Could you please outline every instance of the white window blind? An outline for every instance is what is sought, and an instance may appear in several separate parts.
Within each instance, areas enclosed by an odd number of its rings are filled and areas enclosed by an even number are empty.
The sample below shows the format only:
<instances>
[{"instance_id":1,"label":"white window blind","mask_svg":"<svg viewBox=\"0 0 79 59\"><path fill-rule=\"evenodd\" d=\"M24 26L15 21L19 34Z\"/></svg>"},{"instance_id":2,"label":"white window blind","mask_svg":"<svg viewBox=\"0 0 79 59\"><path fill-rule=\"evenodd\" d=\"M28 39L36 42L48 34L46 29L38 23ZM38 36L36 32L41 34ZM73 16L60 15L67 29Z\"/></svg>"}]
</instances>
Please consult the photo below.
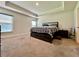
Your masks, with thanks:
<instances>
[{"instance_id":1,"label":"white window blind","mask_svg":"<svg viewBox=\"0 0 79 59\"><path fill-rule=\"evenodd\" d=\"M12 16L5 14L0 13L0 22L1 28L1 32L11 32L13 29L12 30L13 26L13 16Z\"/></svg>"}]
</instances>

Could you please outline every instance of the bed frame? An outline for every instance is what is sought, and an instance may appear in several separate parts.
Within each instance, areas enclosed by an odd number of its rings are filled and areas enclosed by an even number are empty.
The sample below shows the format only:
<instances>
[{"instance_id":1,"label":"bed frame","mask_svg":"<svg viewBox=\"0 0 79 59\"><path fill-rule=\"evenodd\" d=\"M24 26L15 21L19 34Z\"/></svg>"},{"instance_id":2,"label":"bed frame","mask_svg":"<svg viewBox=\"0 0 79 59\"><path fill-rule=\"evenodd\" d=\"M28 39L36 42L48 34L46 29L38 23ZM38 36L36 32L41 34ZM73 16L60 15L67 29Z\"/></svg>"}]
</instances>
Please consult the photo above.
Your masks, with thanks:
<instances>
[{"instance_id":1,"label":"bed frame","mask_svg":"<svg viewBox=\"0 0 79 59\"><path fill-rule=\"evenodd\" d=\"M44 41L51 43L52 43L53 38L48 34L47 33L43 33L31 32L31 36L35 38L37 38ZM55 27L59 28L59 23L57 22L45 22L47 23L43 23L42 26L57 26Z\"/></svg>"}]
</instances>

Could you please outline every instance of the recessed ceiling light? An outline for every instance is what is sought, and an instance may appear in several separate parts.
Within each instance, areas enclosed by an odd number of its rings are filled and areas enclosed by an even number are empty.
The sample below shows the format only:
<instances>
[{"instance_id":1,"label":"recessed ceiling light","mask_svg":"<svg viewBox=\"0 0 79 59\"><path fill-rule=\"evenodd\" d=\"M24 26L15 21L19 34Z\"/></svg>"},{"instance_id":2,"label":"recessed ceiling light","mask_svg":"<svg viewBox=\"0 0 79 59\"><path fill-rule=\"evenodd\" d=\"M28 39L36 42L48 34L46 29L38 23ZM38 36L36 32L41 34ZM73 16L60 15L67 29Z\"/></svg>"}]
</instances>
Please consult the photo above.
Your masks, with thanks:
<instances>
[{"instance_id":1,"label":"recessed ceiling light","mask_svg":"<svg viewBox=\"0 0 79 59\"><path fill-rule=\"evenodd\" d=\"M38 4L40 3L36 2L36 6L40 5Z\"/></svg>"}]
</instances>

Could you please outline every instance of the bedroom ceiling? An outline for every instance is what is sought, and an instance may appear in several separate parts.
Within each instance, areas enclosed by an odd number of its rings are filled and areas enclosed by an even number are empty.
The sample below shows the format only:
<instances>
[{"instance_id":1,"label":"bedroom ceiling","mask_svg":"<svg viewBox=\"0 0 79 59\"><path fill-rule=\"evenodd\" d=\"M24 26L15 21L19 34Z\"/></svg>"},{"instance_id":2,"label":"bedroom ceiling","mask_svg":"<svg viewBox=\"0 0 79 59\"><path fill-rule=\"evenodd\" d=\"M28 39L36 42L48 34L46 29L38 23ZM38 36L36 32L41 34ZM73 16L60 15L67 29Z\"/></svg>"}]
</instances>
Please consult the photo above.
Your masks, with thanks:
<instances>
[{"instance_id":1,"label":"bedroom ceiling","mask_svg":"<svg viewBox=\"0 0 79 59\"><path fill-rule=\"evenodd\" d=\"M37 14L40 15L48 13L58 12L59 11L63 11L64 10L65 11L70 10L74 10L75 7L77 2L75 1L64 1L66 2L60 1L10 1L10 2L15 4L28 10L32 11L32 12ZM36 6L36 4L37 4L37 5Z\"/></svg>"}]
</instances>

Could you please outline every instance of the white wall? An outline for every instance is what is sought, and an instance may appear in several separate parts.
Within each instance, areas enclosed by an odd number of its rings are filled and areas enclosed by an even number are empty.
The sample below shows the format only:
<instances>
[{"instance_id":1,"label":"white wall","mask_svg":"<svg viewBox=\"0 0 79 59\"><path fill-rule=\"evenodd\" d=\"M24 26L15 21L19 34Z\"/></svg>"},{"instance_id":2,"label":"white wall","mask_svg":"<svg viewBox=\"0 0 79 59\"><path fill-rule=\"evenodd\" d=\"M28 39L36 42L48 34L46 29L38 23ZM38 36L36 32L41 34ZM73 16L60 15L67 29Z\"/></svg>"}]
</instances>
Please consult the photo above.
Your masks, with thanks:
<instances>
[{"instance_id":1,"label":"white wall","mask_svg":"<svg viewBox=\"0 0 79 59\"><path fill-rule=\"evenodd\" d=\"M74 10L74 24L75 22L74 26L75 24L76 34L76 42L79 43L79 27L78 29L79 25L79 2L77 2L77 4Z\"/></svg>"},{"instance_id":2,"label":"white wall","mask_svg":"<svg viewBox=\"0 0 79 59\"><path fill-rule=\"evenodd\" d=\"M46 15L48 14L41 16L40 17L38 21L38 26L41 26L43 24L41 23L48 22L54 22L58 21L59 23L59 27L62 29L70 29L73 25L74 16L74 12L72 11L67 11L63 12L60 12L55 14L51 14L53 13Z\"/></svg>"}]
</instances>

